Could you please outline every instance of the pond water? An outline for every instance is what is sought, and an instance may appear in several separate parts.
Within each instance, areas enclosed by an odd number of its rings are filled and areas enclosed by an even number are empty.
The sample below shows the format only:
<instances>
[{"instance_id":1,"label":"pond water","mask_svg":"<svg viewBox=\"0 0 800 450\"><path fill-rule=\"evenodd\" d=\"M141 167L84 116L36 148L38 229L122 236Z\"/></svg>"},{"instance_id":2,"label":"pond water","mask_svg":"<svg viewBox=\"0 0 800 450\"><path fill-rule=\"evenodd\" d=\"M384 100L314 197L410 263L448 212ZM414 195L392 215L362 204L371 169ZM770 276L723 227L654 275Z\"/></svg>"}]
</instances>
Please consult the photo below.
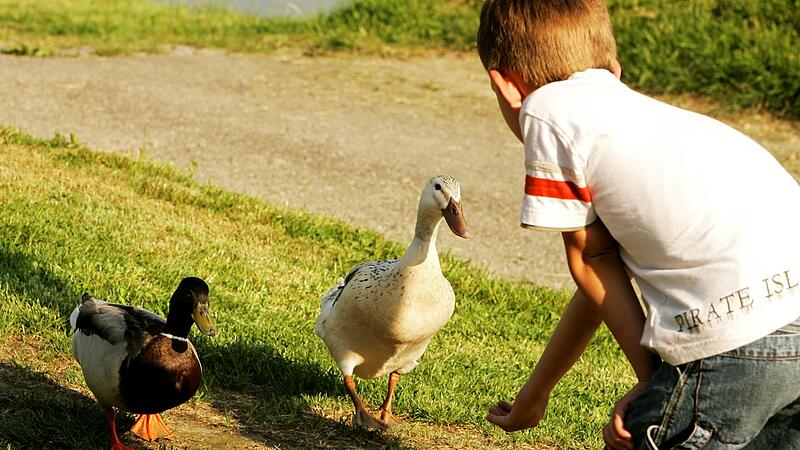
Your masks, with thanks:
<instances>
[{"instance_id":1,"label":"pond water","mask_svg":"<svg viewBox=\"0 0 800 450\"><path fill-rule=\"evenodd\" d=\"M310 16L318 13L330 11L333 6L343 2L343 0L156 0L157 3L168 4L187 4L194 5L211 4L215 6L221 6L239 12L264 16Z\"/></svg>"}]
</instances>

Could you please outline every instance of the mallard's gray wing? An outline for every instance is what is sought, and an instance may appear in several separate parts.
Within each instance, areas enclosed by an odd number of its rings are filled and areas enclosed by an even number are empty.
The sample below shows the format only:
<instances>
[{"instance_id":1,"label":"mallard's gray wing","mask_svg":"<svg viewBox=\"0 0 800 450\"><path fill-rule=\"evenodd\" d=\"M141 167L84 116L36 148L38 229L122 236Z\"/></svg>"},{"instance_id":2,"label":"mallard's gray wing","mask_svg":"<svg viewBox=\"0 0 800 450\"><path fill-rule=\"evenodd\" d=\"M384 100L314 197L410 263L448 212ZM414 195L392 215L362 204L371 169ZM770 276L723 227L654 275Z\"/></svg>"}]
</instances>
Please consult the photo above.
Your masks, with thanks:
<instances>
[{"instance_id":1,"label":"mallard's gray wing","mask_svg":"<svg viewBox=\"0 0 800 450\"><path fill-rule=\"evenodd\" d=\"M114 345L125 341L128 348L128 355L134 357L138 354L140 349L154 336L162 332L166 324L163 318L142 308L105 302L84 294L75 325L76 330L88 335L96 335Z\"/></svg>"}]
</instances>

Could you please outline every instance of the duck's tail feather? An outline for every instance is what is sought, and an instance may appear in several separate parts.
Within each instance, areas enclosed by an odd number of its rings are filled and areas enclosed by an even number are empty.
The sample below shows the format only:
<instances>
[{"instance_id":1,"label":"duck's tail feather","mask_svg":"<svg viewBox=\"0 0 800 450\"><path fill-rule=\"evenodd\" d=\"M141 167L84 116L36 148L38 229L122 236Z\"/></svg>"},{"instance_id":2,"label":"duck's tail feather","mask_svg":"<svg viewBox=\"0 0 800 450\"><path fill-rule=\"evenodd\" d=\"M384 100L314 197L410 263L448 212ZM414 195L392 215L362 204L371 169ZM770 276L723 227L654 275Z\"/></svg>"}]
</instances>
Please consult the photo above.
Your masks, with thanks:
<instances>
[{"instance_id":1,"label":"duck's tail feather","mask_svg":"<svg viewBox=\"0 0 800 450\"><path fill-rule=\"evenodd\" d=\"M77 326L77 320L80 312L80 308L81 306L79 303L73 310L70 315L69 321L71 328L73 332L76 330Z\"/></svg>"},{"instance_id":2,"label":"duck's tail feather","mask_svg":"<svg viewBox=\"0 0 800 450\"><path fill-rule=\"evenodd\" d=\"M88 301L92 301L97 300L86 291L81 297L81 301L74 309L70 315L69 322L74 333L77 328L77 321L80 311L84 304Z\"/></svg>"},{"instance_id":3,"label":"duck's tail feather","mask_svg":"<svg viewBox=\"0 0 800 450\"><path fill-rule=\"evenodd\" d=\"M316 328L315 326L316 333L320 338L324 337L324 330L323 325L333 308L336 301L339 297L345 285L345 282L344 278L340 278L337 284L326 292L322 297L320 313L316 321Z\"/></svg>"},{"instance_id":4,"label":"duck's tail feather","mask_svg":"<svg viewBox=\"0 0 800 450\"><path fill-rule=\"evenodd\" d=\"M328 290L324 295L321 302L321 309L324 310L327 308L331 308L333 304L338 298L341 292L345 285L345 281L344 278L339 278L337 285Z\"/></svg>"}]
</instances>

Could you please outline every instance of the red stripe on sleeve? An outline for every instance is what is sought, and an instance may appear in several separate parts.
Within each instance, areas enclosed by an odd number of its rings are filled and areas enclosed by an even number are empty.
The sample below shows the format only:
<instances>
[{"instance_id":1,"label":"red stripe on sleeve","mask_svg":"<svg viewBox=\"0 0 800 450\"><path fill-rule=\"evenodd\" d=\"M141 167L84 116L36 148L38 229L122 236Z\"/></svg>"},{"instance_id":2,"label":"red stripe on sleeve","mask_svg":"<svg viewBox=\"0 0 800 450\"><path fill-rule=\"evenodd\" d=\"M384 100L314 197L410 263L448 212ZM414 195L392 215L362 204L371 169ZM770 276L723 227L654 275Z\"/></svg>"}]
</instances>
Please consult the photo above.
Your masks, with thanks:
<instances>
[{"instance_id":1,"label":"red stripe on sleeve","mask_svg":"<svg viewBox=\"0 0 800 450\"><path fill-rule=\"evenodd\" d=\"M548 179L533 177L526 174L525 191L526 195L571 200L577 200L588 203L591 202L591 196L588 189L584 187L580 187L575 183L568 181L557 181Z\"/></svg>"}]
</instances>

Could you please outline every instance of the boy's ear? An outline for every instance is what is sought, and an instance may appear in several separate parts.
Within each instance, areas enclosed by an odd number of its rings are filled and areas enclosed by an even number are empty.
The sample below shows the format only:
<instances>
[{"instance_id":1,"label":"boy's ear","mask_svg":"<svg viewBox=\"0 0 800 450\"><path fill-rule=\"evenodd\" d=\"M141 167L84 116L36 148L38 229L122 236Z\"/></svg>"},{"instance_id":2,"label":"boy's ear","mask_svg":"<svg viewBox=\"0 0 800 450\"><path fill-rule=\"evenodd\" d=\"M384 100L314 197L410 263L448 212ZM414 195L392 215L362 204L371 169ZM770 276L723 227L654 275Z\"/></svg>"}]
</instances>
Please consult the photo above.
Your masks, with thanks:
<instances>
[{"instance_id":1,"label":"boy's ear","mask_svg":"<svg viewBox=\"0 0 800 450\"><path fill-rule=\"evenodd\" d=\"M526 84L519 75L512 72L504 73L492 68L489 72L489 76L494 88L505 100L509 107L513 110L519 110L524 100L530 92Z\"/></svg>"},{"instance_id":2,"label":"boy's ear","mask_svg":"<svg viewBox=\"0 0 800 450\"><path fill-rule=\"evenodd\" d=\"M612 64L612 72L616 77L617 79L621 79L621 75L622 71L621 65L618 60L614 60Z\"/></svg>"}]
</instances>

